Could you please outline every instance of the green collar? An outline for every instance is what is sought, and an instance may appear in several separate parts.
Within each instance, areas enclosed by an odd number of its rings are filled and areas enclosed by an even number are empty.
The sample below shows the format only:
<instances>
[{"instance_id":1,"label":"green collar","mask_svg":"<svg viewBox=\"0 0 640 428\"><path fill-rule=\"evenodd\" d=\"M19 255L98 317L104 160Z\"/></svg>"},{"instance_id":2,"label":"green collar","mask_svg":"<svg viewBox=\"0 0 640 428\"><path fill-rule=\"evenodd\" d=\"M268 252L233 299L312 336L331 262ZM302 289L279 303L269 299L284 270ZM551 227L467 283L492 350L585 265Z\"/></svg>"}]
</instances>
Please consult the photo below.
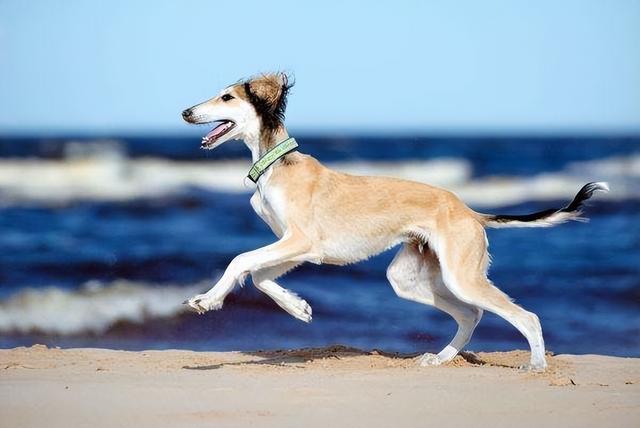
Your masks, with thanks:
<instances>
[{"instance_id":1,"label":"green collar","mask_svg":"<svg viewBox=\"0 0 640 428\"><path fill-rule=\"evenodd\" d=\"M253 164L248 174L248 178L256 184L260 177L274 162L296 149L298 145L296 141L293 137L289 137L289 138L281 142L271 149Z\"/></svg>"}]
</instances>

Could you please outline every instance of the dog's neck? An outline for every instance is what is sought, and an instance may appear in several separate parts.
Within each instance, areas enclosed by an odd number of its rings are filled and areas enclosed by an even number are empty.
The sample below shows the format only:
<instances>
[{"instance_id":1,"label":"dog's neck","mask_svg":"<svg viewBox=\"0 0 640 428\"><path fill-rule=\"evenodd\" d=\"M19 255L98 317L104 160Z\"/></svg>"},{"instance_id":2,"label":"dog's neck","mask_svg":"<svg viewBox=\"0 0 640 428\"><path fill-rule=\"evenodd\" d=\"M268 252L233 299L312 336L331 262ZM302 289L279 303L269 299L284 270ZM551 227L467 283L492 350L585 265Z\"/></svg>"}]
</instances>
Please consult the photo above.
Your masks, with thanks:
<instances>
[{"instance_id":1,"label":"dog's neck","mask_svg":"<svg viewBox=\"0 0 640 428\"><path fill-rule=\"evenodd\" d=\"M261 130L260 132L252 133L245 135L244 142L250 150L252 154L252 161L255 163L266 153L277 144L289 138L289 135L284 125L278 127L275 131L268 131Z\"/></svg>"}]
</instances>

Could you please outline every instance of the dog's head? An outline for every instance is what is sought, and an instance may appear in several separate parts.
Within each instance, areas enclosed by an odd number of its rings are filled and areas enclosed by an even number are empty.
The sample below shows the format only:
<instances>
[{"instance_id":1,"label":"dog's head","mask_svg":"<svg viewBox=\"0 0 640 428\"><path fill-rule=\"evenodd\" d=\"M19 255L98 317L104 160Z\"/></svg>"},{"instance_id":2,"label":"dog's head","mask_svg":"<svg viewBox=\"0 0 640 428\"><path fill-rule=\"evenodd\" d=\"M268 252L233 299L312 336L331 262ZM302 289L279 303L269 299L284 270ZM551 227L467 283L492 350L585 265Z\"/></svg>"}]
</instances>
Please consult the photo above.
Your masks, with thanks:
<instances>
[{"instance_id":1,"label":"dog's head","mask_svg":"<svg viewBox=\"0 0 640 428\"><path fill-rule=\"evenodd\" d=\"M285 73L264 74L235 84L223 89L218 96L183 111L182 115L185 121L194 124L203 124L215 122L215 127L203 138L201 147L207 149L213 149L230 140L237 139L244 139L248 136L260 136L267 132L274 132L283 125L288 93L293 84Z\"/></svg>"}]
</instances>

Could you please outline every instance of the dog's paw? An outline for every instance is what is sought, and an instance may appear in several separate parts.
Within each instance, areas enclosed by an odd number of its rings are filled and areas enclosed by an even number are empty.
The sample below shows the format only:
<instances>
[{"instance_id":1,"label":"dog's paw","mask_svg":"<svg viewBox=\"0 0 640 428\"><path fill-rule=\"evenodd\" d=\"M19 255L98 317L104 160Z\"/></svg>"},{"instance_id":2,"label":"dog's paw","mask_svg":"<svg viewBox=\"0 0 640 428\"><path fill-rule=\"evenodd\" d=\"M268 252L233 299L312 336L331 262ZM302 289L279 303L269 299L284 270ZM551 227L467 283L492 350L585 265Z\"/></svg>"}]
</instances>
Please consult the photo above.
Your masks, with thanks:
<instances>
[{"instance_id":1,"label":"dog's paw","mask_svg":"<svg viewBox=\"0 0 640 428\"><path fill-rule=\"evenodd\" d=\"M221 308L223 303L222 301L211 297L205 294L201 294L193 297L187 300L183 303L187 305L192 309L199 314L202 314L208 311L212 310L216 310Z\"/></svg>"},{"instance_id":2,"label":"dog's paw","mask_svg":"<svg viewBox=\"0 0 640 428\"><path fill-rule=\"evenodd\" d=\"M540 355L533 353L531 357L531 360L529 364L525 365L519 367L520 370L530 372L537 373L541 373L545 371L548 366L544 354Z\"/></svg>"},{"instance_id":3,"label":"dog's paw","mask_svg":"<svg viewBox=\"0 0 640 428\"><path fill-rule=\"evenodd\" d=\"M533 373L543 373L546 371L547 367L546 361L542 363L538 364L529 364L523 365L518 367L518 369L524 372Z\"/></svg>"},{"instance_id":4,"label":"dog's paw","mask_svg":"<svg viewBox=\"0 0 640 428\"><path fill-rule=\"evenodd\" d=\"M304 299L300 299L295 306L291 308L291 315L300 320L304 322L308 323L312 321L312 309L308 303Z\"/></svg>"},{"instance_id":5,"label":"dog's paw","mask_svg":"<svg viewBox=\"0 0 640 428\"><path fill-rule=\"evenodd\" d=\"M418 358L418 364L423 367L430 366L438 366L442 364L443 363L441 359L435 354L430 353L426 353L424 354Z\"/></svg>"}]
</instances>

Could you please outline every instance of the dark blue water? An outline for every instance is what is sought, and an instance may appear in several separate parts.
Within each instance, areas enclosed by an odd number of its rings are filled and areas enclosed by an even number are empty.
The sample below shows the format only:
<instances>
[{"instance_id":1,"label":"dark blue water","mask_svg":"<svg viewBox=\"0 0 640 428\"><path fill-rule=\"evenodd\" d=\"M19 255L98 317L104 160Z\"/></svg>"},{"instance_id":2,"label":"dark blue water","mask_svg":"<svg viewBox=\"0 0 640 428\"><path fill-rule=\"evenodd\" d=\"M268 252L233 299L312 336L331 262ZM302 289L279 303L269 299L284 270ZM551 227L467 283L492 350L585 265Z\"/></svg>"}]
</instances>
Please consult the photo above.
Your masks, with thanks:
<instances>
[{"instance_id":1,"label":"dark blue water","mask_svg":"<svg viewBox=\"0 0 640 428\"><path fill-rule=\"evenodd\" d=\"M72 291L93 280L104 284L123 279L141 283L190 285L210 278L212 284L235 255L272 242L275 237L253 212L246 194L212 192L196 188L186 188L178 193L118 201L76 199L56 205L35 200L3 204L0 196L0 297L3 301L25 290L51 286ZM395 249L362 263L346 267L304 265L277 282L304 297L314 309L314 321L308 325L292 318L249 284L229 296L223 310L198 316L189 312L150 318L140 323L117 320L104 332L77 331L69 335L42 331L0 331L0 347L37 343L62 346L86 346L137 349L170 347L215 350L245 350L338 344L407 352L439 351L455 334L455 324L449 317L433 308L397 298L384 277ZM560 352L640 356L640 205L636 198L596 199L586 211L590 223L572 223L549 229L508 229L488 231L493 261L489 274L496 285L541 319L548 349ZM559 171L572 162L627 157L640 153L640 138L336 138L298 138L304 151L324 161L365 159L369 161L427 159L450 157L467 160L473 165L473 177L523 177ZM218 152L199 152L197 138L118 138L129 158L159 157L177 160L216 160L249 156L241 144L227 145ZM486 313L468 348L474 350L503 350L527 347L524 338L502 319ZM0 139L0 158L62 160L67 139L4 139ZM529 201L525 198L516 205L490 208L491 212L522 213L559 206L568 201ZM631 172L630 186L636 185Z\"/></svg>"}]
</instances>

